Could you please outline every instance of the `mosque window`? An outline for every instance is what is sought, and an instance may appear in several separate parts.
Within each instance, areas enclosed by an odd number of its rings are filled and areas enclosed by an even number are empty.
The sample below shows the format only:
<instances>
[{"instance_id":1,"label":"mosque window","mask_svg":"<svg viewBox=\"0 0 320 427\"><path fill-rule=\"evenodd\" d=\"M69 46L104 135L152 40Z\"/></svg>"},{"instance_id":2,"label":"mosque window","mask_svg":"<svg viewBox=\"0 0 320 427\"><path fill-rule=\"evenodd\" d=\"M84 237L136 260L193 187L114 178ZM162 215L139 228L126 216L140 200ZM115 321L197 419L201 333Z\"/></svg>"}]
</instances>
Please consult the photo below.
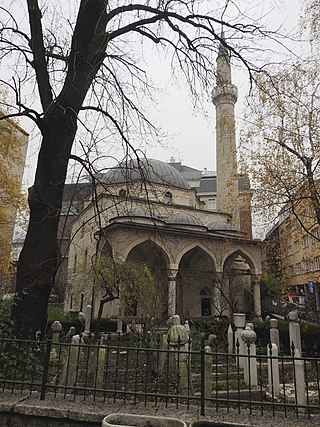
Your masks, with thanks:
<instances>
[{"instance_id":1,"label":"mosque window","mask_svg":"<svg viewBox=\"0 0 320 427\"><path fill-rule=\"evenodd\" d=\"M164 200L166 204L172 204L172 193L168 191L168 192L165 193Z\"/></svg>"},{"instance_id":2,"label":"mosque window","mask_svg":"<svg viewBox=\"0 0 320 427\"><path fill-rule=\"evenodd\" d=\"M203 317L207 316L211 316L211 299L207 290L203 289L202 289L200 293L201 299L201 316Z\"/></svg>"}]
</instances>

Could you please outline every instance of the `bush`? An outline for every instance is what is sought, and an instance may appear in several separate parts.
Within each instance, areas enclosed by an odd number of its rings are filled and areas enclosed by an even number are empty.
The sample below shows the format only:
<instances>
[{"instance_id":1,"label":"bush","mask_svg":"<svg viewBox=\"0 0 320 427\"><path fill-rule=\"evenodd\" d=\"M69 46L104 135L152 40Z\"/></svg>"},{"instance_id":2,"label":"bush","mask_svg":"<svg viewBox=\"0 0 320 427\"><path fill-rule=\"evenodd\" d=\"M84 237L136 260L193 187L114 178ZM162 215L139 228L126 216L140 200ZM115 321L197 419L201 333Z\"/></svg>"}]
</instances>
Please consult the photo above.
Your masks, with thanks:
<instances>
[{"instance_id":1,"label":"bush","mask_svg":"<svg viewBox=\"0 0 320 427\"><path fill-rule=\"evenodd\" d=\"M207 319L190 319L189 324L191 328L191 335L194 342L200 341L199 339L203 337L204 339L208 339L209 335L212 334L216 335L216 341L222 349L225 349L227 345L227 334L228 326L230 322L225 318L218 319L212 318Z\"/></svg>"},{"instance_id":2,"label":"bush","mask_svg":"<svg viewBox=\"0 0 320 427\"><path fill-rule=\"evenodd\" d=\"M302 320L300 323L302 347L303 354L309 356L320 355L320 325L319 325ZM270 341L270 327L269 322L259 321L255 320L254 322L255 331L257 334L257 346L261 354L265 354L267 346ZM278 327L280 335L280 350L283 354L290 355L291 351L289 339L289 322L286 320L278 320Z\"/></svg>"}]
</instances>

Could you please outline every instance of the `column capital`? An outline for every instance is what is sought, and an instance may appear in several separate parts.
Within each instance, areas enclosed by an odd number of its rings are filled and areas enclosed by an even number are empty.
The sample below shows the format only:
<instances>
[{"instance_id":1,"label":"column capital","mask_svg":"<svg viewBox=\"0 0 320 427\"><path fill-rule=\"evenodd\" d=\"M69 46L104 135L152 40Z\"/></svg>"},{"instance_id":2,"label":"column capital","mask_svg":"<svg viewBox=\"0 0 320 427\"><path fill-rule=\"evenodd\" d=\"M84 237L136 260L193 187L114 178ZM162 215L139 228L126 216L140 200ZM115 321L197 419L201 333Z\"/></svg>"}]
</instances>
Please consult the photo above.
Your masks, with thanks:
<instances>
[{"instance_id":1,"label":"column capital","mask_svg":"<svg viewBox=\"0 0 320 427\"><path fill-rule=\"evenodd\" d=\"M178 269L174 268L169 268L167 272L169 280L175 280L178 273Z\"/></svg>"}]
</instances>

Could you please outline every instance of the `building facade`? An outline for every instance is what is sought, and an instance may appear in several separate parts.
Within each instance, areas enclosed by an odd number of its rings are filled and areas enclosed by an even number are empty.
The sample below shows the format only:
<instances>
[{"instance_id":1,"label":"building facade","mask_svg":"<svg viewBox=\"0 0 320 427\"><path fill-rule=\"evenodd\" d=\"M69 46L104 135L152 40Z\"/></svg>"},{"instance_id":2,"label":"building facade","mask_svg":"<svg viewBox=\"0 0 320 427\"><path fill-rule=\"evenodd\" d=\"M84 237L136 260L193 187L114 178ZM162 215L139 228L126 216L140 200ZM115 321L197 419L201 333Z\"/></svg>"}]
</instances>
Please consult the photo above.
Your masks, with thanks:
<instances>
[{"instance_id":1,"label":"building facade","mask_svg":"<svg viewBox=\"0 0 320 427\"><path fill-rule=\"evenodd\" d=\"M287 300L297 303L299 305L320 310L319 299L320 267L320 228L317 221L313 207L307 201L303 201L296 208L297 216L289 212L282 212L279 222L277 226L279 241L279 252L281 264L281 280L287 295Z\"/></svg>"},{"instance_id":2,"label":"building facade","mask_svg":"<svg viewBox=\"0 0 320 427\"><path fill-rule=\"evenodd\" d=\"M172 160L168 163L153 159L128 159L96 178L95 195L84 200L79 211L70 224L72 238L68 255L68 287L65 302L65 310L82 310L85 304L93 303L96 316L104 290L92 288L86 284L81 271L98 257L109 257L146 265L154 274L157 284L164 292L158 311L167 316L178 314L184 317L229 316L235 311L242 311L261 316L259 281L261 273L260 242L252 239L251 220L251 191L246 177L239 177L237 170L234 107L236 100L236 88L231 82L231 67L229 53L221 48L217 60L217 85L213 92L213 101L216 107L217 123L217 174L205 173ZM105 304L103 317L117 317L122 309L116 300ZM139 300L135 315L139 318Z\"/></svg>"}]
</instances>

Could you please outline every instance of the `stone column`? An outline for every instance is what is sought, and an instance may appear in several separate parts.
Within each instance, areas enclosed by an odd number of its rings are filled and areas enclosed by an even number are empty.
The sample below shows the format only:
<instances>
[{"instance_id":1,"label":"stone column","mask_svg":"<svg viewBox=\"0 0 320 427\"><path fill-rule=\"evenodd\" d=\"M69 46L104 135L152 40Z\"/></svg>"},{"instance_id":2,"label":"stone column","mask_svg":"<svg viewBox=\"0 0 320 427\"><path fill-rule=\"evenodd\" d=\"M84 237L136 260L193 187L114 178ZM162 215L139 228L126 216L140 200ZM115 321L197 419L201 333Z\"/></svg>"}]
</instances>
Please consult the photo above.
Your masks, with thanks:
<instances>
[{"instance_id":1,"label":"stone column","mask_svg":"<svg viewBox=\"0 0 320 427\"><path fill-rule=\"evenodd\" d=\"M177 296L176 282L176 278L178 271L179 270L173 269L169 269L168 274L168 317L174 316L176 314Z\"/></svg>"},{"instance_id":2,"label":"stone column","mask_svg":"<svg viewBox=\"0 0 320 427\"><path fill-rule=\"evenodd\" d=\"M255 317L260 318L261 318L261 303L260 284L260 275L253 275L252 278L253 293L254 305L254 313Z\"/></svg>"},{"instance_id":3,"label":"stone column","mask_svg":"<svg viewBox=\"0 0 320 427\"><path fill-rule=\"evenodd\" d=\"M291 346L293 342L293 344L295 349L295 353L298 349L300 356L302 353L301 336L300 325L298 322L299 318L298 315L298 311L294 310L290 312L289 313L289 333L290 345L290 349L291 351Z\"/></svg>"},{"instance_id":4,"label":"stone column","mask_svg":"<svg viewBox=\"0 0 320 427\"><path fill-rule=\"evenodd\" d=\"M225 309L226 308L222 306L223 296L222 298L223 293L227 293L227 283L225 282L225 278L223 274L223 272L219 272L217 271L215 275L216 279L214 285L213 296L214 300L214 314L218 316L222 315Z\"/></svg>"},{"instance_id":5,"label":"stone column","mask_svg":"<svg viewBox=\"0 0 320 427\"><path fill-rule=\"evenodd\" d=\"M270 334L270 341L272 344L276 344L278 350L280 351L280 339L278 327L278 320L276 319L270 319L270 327L271 325Z\"/></svg>"},{"instance_id":6,"label":"stone column","mask_svg":"<svg viewBox=\"0 0 320 427\"><path fill-rule=\"evenodd\" d=\"M244 342L241 337L241 333L244 329L246 324L246 315L242 313L234 313L233 316L234 324L236 328L235 335L235 353L237 353L237 341L239 344L239 356L243 355L245 352L244 346ZM244 368L244 359L243 357L239 357L239 364L240 368Z\"/></svg>"},{"instance_id":7,"label":"stone column","mask_svg":"<svg viewBox=\"0 0 320 427\"><path fill-rule=\"evenodd\" d=\"M54 321L51 326L52 334L52 343L53 345L59 342L59 338L61 330L62 330L62 326L60 322L58 321Z\"/></svg>"},{"instance_id":8,"label":"stone column","mask_svg":"<svg viewBox=\"0 0 320 427\"><path fill-rule=\"evenodd\" d=\"M85 326L84 333L90 333L91 317L92 311L92 307L91 305L87 305L86 307L85 314Z\"/></svg>"},{"instance_id":9,"label":"stone column","mask_svg":"<svg viewBox=\"0 0 320 427\"><path fill-rule=\"evenodd\" d=\"M59 352L59 346L56 344L60 342L59 341L60 333L62 329L62 326L60 322L58 321L54 321L51 326L52 334L52 348L50 354L50 360L55 361L59 358L58 357L57 352Z\"/></svg>"},{"instance_id":10,"label":"stone column","mask_svg":"<svg viewBox=\"0 0 320 427\"><path fill-rule=\"evenodd\" d=\"M255 343L257 335L251 328L248 323L245 330L241 332L241 337L245 344L245 349L247 357L245 357L244 370L244 380L247 385L254 386L258 386L257 375L257 364L255 356L256 356L256 347Z\"/></svg>"},{"instance_id":11,"label":"stone column","mask_svg":"<svg viewBox=\"0 0 320 427\"><path fill-rule=\"evenodd\" d=\"M233 352L234 347L234 343L233 332L231 324L229 324L228 331L227 330L228 346L228 354L232 354Z\"/></svg>"}]
</instances>

